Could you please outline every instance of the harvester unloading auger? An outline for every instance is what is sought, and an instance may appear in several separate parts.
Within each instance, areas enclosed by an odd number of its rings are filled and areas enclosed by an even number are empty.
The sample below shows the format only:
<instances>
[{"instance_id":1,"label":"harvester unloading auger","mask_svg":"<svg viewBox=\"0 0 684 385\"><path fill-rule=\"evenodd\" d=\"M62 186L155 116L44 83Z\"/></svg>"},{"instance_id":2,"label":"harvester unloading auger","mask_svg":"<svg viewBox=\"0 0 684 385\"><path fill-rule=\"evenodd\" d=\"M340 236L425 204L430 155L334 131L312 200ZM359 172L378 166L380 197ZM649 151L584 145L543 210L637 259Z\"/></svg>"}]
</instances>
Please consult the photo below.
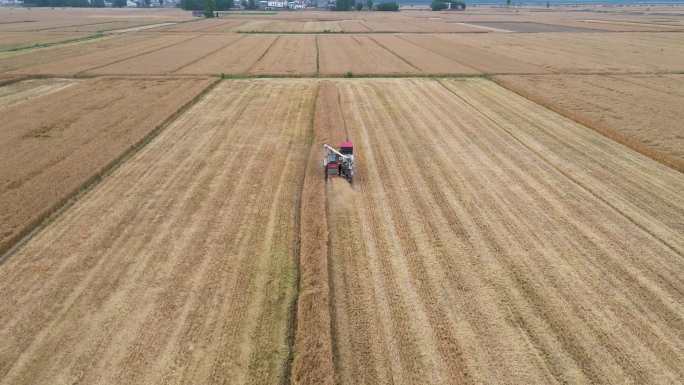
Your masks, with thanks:
<instances>
[{"instance_id":1,"label":"harvester unloading auger","mask_svg":"<svg viewBox=\"0 0 684 385\"><path fill-rule=\"evenodd\" d=\"M349 183L353 183L354 167L354 163L353 144L349 140L341 144L338 150L331 146L326 144L323 145L326 151L324 162L323 162L326 181L331 176L340 176L345 178Z\"/></svg>"}]
</instances>

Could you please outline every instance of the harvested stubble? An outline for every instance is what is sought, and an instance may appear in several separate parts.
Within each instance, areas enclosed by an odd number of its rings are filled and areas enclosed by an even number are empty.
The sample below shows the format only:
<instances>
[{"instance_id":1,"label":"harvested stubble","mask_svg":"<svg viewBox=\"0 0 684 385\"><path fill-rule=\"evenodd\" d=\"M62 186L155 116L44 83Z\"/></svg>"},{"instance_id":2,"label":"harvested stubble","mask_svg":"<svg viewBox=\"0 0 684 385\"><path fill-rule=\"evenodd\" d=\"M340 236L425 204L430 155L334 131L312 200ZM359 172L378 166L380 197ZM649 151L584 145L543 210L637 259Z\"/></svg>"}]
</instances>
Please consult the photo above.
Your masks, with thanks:
<instances>
[{"instance_id":1,"label":"harvested stubble","mask_svg":"<svg viewBox=\"0 0 684 385\"><path fill-rule=\"evenodd\" d=\"M369 36L322 35L318 37L319 47L320 73L334 75L349 73L365 75L370 74L414 74L420 72L417 68L398 57L392 52L377 43Z\"/></svg>"},{"instance_id":2,"label":"harvested stubble","mask_svg":"<svg viewBox=\"0 0 684 385\"><path fill-rule=\"evenodd\" d=\"M520 60L514 56L505 56L498 52L492 52L480 46L469 45L462 42L467 38L451 39L450 35L411 35L407 34L398 36L398 37L423 48L450 59L460 64L461 67L468 67L480 72L487 73L545 73L549 71L533 62L525 62ZM468 40L476 41L486 38L478 36L469 37Z\"/></svg>"},{"instance_id":3,"label":"harvested stubble","mask_svg":"<svg viewBox=\"0 0 684 385\"><path fill-rule=\"evenodd\" d=\"M0 384L73 383L258 383L273 384L282 382L289 353L287 341L296 282L297 207L310 145L314 83L309 81L289 82L232 81L222 83L31 240L1 266L0 277Z\"/></svg>"},{"instance_id":4,"label":"harvested stubble","mask_svg":"<svg viewBox=\"0 0 684 385\"><path fill-rule=\"evenodd\" d=\"M331 385L335 383L330 312L331 300L328 257L328 222L326 204L326 190L321 171L322 144L327 143L337 144L345 139L343 128L337 125L339 121L337 102L337 88L333 83L324 81L319 84L316 101L314 122L314 135L307 165L301 199L300 258L300 280L297 304L297 321L294 344L294 358L292 370L292 383L305 385Z\"/></svg>"},{"instance_id":5,"label":"harvested stubble","mask_svg":"<svg viewBox=\"0 0 684 385\"><path fill-rule=\"evenodd\" d=\"M243 37L232 44L201 59L177 71L180 74L244 74L262 57L275 41L276 36L250 36Z\"/></svg>"},{"instance_id":6,"label":"harvested stubble","mask_svg":"<svg viewBox=\"0 0 684 385\"><path fill-rule=\"evenodd\" d=\"M544 68L544 72L573 73L593 73L684 71L684 40L679 33L564 33L518 34L490 33L464 36L442 35L438 39L449 41L454 47L465 46L484 55L498 56L497 65L499 69L485 70L491 73L525 73L521 70L515 71L506 68L509 62L515 60ZM471 65L469 55L461 62ZM539 73L539 71L526 71L530 73ZM474 62L472 65L480 68Z\"/></svg>"},{"instance_id":7,"label":"harvested stubble","mask_svg":"<svg viewBox=\"0 0 684 385\"><path fill-rule=\"evenodd\" d=\"M351 106L342 112L356 147L358 171L353 188L341 179L328 184L328 200L333 303L333 329L337 375L340 383L616 383L673 383L684 376L681 364L684 341L681 337L684 304L681 300L684 244L680 222L684 214L684 176L487 81L475 79L454 81L404 80L366 80L338 81L342 102Z\"/></svg>"},{"instance_id":8,"label":"harvested stubble","mask_svg":"<svg viewBox=\"0 0 684 385\"><path fill-rule=\"evenodd\" d=\"M271 47L267 50L263 56L248 72L255 74L268 74L283 75L287 74L306 75L311 75L317 73L317 57L315 37L310 35L298 36L294 36L280 35Z\"/></svg>"},{"instance_id":9,"label":"harvested stubble","mask_svg":"<svg viewBox=\"0 0 684 385\"><path fill-rule=\"evenodd\" d=\"M207 87L209 81L193 79L121 80L98 79L69 86L56 92L46 92L51 87L64 87L64 82L34 82L29 84L45 94L41 96L31 95L31 99L20 104L10 93L1 99L11 105L2 109L3 123L0 129L0 230L0 253L5 251L86 182L97 175L114 160L174 113L181 106ZM29 95L32 90L15 83L14 91ZM140 108L140 101L145 99L145 108ZM173 92L180 87L184 93Z\"/></svg>"},{"instance_id":10,"label":"harvested stubble","mask_svg":"<svg viewBox=\"0 0 684 385\"><path fill-rule=\"evenodd\" d=\"M124 45L108 46L103 46L102 49L93 49L93 52L85 52L66 57L60 60L51 60L46 63L41 63L20 68L10 73L40 75L71 75L78 74L91 69L100 68L111 64L115 62L121 62L131 58L138 57L147 53L182 43L187 40L192 39L197 35L162 35L160 36L147 36L132 38L122 37L119 38L128 43Z\"/></svg>"},{"instance_id":11,"label":"harvested stubble","mask_svg":"<svg viewBox=\"0 0 684 385\"><path fill-rule=\"evenodd\" d=\"M384 34L379 34L371 37L371 39L393 53L425 74L479 74L480 72L473 68L462 64L428 49L394 35Z\"/></svg>"},{"instance_id":12,"label":"harvested stubble","mask_svg":"<svg viewBox=\"0 0 684 385\"><path fill-rule=\"evenodd\" d=\"M684 111L681 107L681 102L684 97L684 75L620 75L608 76L586 75L545 75L541 76L497 76L496 81L515 92L585 125L658 161L684 172L684 134L681 123L684 119Z\"/></svg>"},{"instance_id":13,"label":"harvested stubble","mask_svg":"<svg viewBox=\"0 0 684 385\"><path fill-rule=\"evenodd\" d=\"M239 37L233 34L225 35L204 35L189 39L186 39L178 43L159 50L154 50L148 53L141 55L103 67L88 71L91 74L143 74L148 75L172 73L180 69L216 52L229 45Z\"/></svg>"},{"instance_id":14,"label":"harvested stubble","mask_svg":"<svg viewBox=\"0 0 684 385\"><path fill-rule=\"evenodd\" d=\"M40 44L56 43L64 41L68 41L84 37L90 35L86 33L64 32L57 33L53 32L3 32L0 36L0 51L32 46Z\"/></svg>"},{"instance_id":15,"label":"harvested stubble","mask_svg":"<svg viewBox=\"0 0 684 385\"><path fill-rule=\"evenodd\" d=\"M117 49L142 42L150 37L138 35L126 35L124 36L108 36L97 39L66 44L43 49L13 52L0 53L0 72L27 69L33 66L41 66L65 60L70 61L76 57L93 53ZM59 67L59 72L70 70L68 68Z\"/></svg>"},{"instance_id":16,"label":"harvested stubble","mask_svg":"<svg viewBox=\"0 0 684 385\"><path fill-rule=\"evenodd\" d=\"M0 7L0 31L35 31L82 28L86 28L90 26L104 26L124 23L129 25L134 24L160 23L166 21L179 21L193 19L190 14L179 9L123 9L101 8L44 8Z\"/></svg>"}]
</instances>

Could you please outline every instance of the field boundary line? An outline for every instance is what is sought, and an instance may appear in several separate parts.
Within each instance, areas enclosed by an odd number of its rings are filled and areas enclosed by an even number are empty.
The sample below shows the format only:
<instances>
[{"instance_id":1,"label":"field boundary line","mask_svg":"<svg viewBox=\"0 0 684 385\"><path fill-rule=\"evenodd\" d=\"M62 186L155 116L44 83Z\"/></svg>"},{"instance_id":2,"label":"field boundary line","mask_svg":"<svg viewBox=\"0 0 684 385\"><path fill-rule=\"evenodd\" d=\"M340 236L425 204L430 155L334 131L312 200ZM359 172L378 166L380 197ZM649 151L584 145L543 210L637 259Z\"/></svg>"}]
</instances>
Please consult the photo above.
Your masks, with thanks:
<instances>
[{"instance_id":1,"label":"field boundary line","mask_svg":"<svg viewBox=\"0 0 684 385\"><path fill-rule=\"evenodd\" d=\"M455 96L475 111L481 116L495 125L547 165L576 185L613 210L646 233L658 241L680 257L684 257L684 254L668 242L657 235L640 223L588 187L583 183L551 162L544 156L520 139L509 130L499 124L457 93L452 90L441 81L437 80L438 83L450 93ZM547 108L541 104L540 107ZM498 86L504 89L508 88Z\"/></svg>"},{"instance_id":2,"label":"field boundary line","mask_svg":"<svg viewBox=\"0 0 684 385\"><path fill-rule=\"evenodd\" d=\"M226 48L231 46L239 41L243 40L246 36L241 36L236 39L232 41L228 42L228 43L197 58L188 63L185 64L169 72L170 74L174 74L179 71L208 57ZM200 36L206 36L202 35Z\"/></svg>"},{"instance_id":3,"label":"field boundary line","mask_svg":"<svg viewBox=\"0 0 684 385\"><path fill-rule=\"evenodd\" d=\"M35 49L46 48L73 43L82 42L86 41L99 39L105 37L105 33L97 32L82 37L70 39L63 40L55 42L45 43L36 43L31 45L23 46L0 50L0 53L11 53L18 52Z\"/></svg>"},{"instance_id":4,"label":"field boundary line","mask_svg":"<svg viewBox=\"0 0 684 385\"><path fill-rule=\"evenodd\" d=\"M363 35L386 34L420 34L424 35L435 34L482 34L493 33L486 31L450 32L438 32L416 31L397 31L399 30L376 31L370 30L372 31L316 31L254 31L235 31L232 33L260 35L335 35ZM149 31L153 33L157 31Z\"/></svg>"},{"instance_id":5,"label":"field boundary line","mask_svg":"<svg viewBox=\"0 0 684 385\"><path fill-rule=\"evenodd\" d=\"M431 78L435 79L466 78L483 78L494 81L494 77L501 76L542 76L565 75L587 76L592 75L606 76L629 75L683 75L684 71L642 72L591 72L542 73L528 72L484 72L476 69L477 73L429 73L425 72L411 73L354 73L352 78L387 79L412 79ZM26 73L16 74L28 78L97 78L101 77L154 78L172 77L176 78L187 77L221 77L221 74L211 73L193 73L189 74L169 73L107 73L99 74L86 72L117 63L117 61L86 69L75 74L71 73ZM348 78L349 76L343 73L323 73L319 74L303 73L298 74L233 72L223 74L223 78L246 79L333 79ZM0 71L0 75L13 75L15 70ZM472 68L455 60L446 58L464 66ZM123 60L133 59L132 57Z\"/></svg>"},{"instance_id":6,"label":"field boundary line","mask_svg":"<svg viewBox=\"0 0 684 385\"><path fill-rule=\"evenodd\" d=\"M230 23L233 20L227 19L229 20L222 20L225 21L220 24L216 25L211 25L200 28L195 30L197 32L208 32L206 33L217 32L215 31L208 30L216 27L220 27ZM200 20L204 20L202 19L197 19Z\"/></svg>"},{"instance_id":7,"label":"field boundary line","mask_svg":"<svg viewBox=\"0 0 684 385\"><path fill-rule=\"evenodd\" d=\"M50 224L85 195L137 153L160 134L180 116L194 105L219 84L222 79L218 78L161 122L140 139L103 167L78 187L73 190L49 208L35 220L30 223L14 237L9 240L9 248L0 251L0 266L18 251L38 233Z\"/></svg>"},{"instance_id":8,"label":"field boundary line","mask_svg":"<svg viewBox=\"0 0 684 385\"><path fill-rule=\"evenodd\" d=\"M4 79L0 78L0 87L2 87L16 83L21 81L24 80L30 79L30 77L28 76L19 76L15 77L9 78Z\"/></svg>"},{"instance_id":9,"label":"field boundary line","mask_svg":"<svg viewBox=\"0 0 684 385\"><path fill-rule=\"evenodd\" d=\"M251 73L251 72L256 65L261 61L280 38L281 36L279 35L273 40L259 57L255 61L245 72L247 74Z\"/></svg>"},{"instance_id":10,"label":"field boundary line","mask_svg":"<svg viewBox=\"0 0 684 385\"><path fill-rule=\"evenodd\" d=\"M320 57L319 40L319 36L315 34L316 59L316 77L320 76Z\"/></svg>"},{"instance_id":11,"label":"field boundary line","mask_svg":"<svg viewBox=\"0 0 684 385\"><path fill-rule=\"evenodd\" d=\"M619 81L631 84L648 89L652 91L672 96L680 97L684 97L684 94L673 93L660 89L656 87L653 87L649 84L645 84L634 81L631 77L622 76L618 74L609 74L605 76L613 79Z\"/></svg>"},{"instance_id":12,"label":"field boundary line","mask_svg":"<svg viewBox=\"0 0 684 385\"><path fill-rule=\"evenodd\" d=\"M382 48L406 64L420 73L424 73L424 71L412 63L407 59L401 56L383 44L377 41L374 37L370 36L367 37L372 41L378 46Z\"/></svg>"},{"instance_id":13,"label":"field boundary line","mask_svg":"<svg viewBox=\"0 0 684 385\"><path fill-rule=\"evenodd\" d=\"M154 31L148 30L136 31L136 33L168 33L166 32L173 33L191 33L194 31L167 31L162 29ZM194 19L185 20L177 21L166 21L175 23L175 25L173 26L189 23L196 22L204 20L204 18L198 18ZM159 26L161 27L156 27L159 28L164 28L168 26ZM168 27L172 27L170 24ZM196 32L200 32L199 30Z\"/></svg>"},{"instance_id":14,"label":"field boundary line","mask_svg":"<svg viewBox=\"0 0 684 385\"><path fill-rule=\"evenodd\" d=\"M588 119L585 119L544 101L542 99L513 88L497 77L492 77L490 80L502 87L532 102L550 110L564 117L580 124L596 132L605 137L623 145L649 158L674 170L684 173L684 163L683 163L663 152L645 146L639 141L608 127L604 128L600 128ZM639 84L615 77L617 75L605 75L603 76L617 80L624 81L641 86ZM553 76L557 74L549 74L546 76ZM655 91L659 90L651 89Z\"/></svg>"},{"instance_id":15,"label":"field boundary line","mask_svg":"<svg viewBox=\"0 0 684 385\"><path fill-rule=\"evenodd\" d=\"M102 24L109 24L119 22L118 20L115 20L111 21L102 21L94 23L78 24L62 26L50 27L38 29L27 31L28 32L40 32L60 29L63 28L82 27L95 25ZM56 32L73 32L71 31L53 31Z\"/></svg>"},{"instance_id":16,"label":"field boundary line","mask_svg":"<svg viewBox=\"0 0 684 385\"><path fill-rule=\"evenodd\" d=\"M134 55L119 59L105 64L94 66L78 72L73 76L76 77L86 72L95 70L106 67L110 65L117 64L127 60L134 59L145 55L163 50L199 37L202 35L196 35L180 41L176 42L144 52L134 54Z\"/></svg>"}]
</instances>

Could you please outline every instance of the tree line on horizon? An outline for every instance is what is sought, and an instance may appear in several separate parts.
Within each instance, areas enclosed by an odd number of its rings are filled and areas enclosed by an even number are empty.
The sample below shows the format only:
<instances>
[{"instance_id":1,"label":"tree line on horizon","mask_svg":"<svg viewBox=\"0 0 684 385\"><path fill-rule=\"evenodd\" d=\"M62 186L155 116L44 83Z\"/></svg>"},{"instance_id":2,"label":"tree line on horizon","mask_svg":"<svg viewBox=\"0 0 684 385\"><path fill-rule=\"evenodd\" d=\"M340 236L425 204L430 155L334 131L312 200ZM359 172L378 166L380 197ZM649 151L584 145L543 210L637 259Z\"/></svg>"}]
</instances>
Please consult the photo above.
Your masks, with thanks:
<instances>
[{"instance_id":1,"label":"tree line on horizon","mask_svg":"<svg viewBox=\"0 0 684 385\"><path fill-rule=\"evenodd\" d=\"M25 0L24 3L25 6L36 7L82 7L105 8L105 0ZM127 4L127 0L113 0L112 5L115 7L125 7Z\"/></svg>"}]
</instances>

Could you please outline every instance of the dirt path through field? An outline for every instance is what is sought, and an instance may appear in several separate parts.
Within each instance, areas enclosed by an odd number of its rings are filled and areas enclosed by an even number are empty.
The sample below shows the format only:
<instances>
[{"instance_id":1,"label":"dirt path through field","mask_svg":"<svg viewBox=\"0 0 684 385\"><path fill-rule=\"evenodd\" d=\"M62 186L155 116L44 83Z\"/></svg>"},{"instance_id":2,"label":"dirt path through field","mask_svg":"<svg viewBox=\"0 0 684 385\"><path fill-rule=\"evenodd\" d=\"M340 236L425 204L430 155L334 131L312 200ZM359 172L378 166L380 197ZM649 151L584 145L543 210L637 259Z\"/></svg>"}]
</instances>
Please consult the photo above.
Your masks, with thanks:
<instances>
[{"instance_id":1,"label":"dirt path through field","mask_svg":"<svg viewBox=\"0 0 684 385\"><path fill-rule=\"evenodd\" d=\"M283 376L289 351L287 343L290 311L296 288L295 248L297 233L297 207L307 153L315 84L311 82L224 82L161 134L4 263L0 272L0 338L0 384L73 383L224 383L278 383ZM264 107L276 109L264 114Z\"/></svg>"}]
</instances>

